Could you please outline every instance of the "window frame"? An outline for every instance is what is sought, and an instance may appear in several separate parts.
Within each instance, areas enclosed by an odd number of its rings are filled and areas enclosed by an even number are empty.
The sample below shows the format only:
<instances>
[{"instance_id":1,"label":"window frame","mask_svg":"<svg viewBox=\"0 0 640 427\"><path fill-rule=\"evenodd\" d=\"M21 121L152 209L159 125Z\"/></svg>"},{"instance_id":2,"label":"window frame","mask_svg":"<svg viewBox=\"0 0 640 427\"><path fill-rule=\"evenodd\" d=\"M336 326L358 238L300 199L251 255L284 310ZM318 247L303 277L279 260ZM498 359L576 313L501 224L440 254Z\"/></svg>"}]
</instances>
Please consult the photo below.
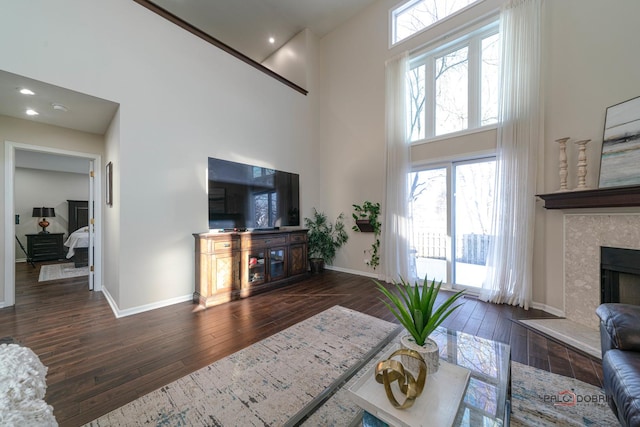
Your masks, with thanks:
<instances>
[{"instance_id":1,"label":"window frame","mask_svg":"<svg viewBox=\"0 0 640 427\"><path fill-rule=\"evenodd\" d=\"M482 40L499 33L499 21L497 17L491 17L473 28L460 31L448 37L446 41L422 49L411 55L409 59L409 69L412 70L417 67L425 65L425 82L426 92L435 94L435 63L436 59L455 51L468 46L467 64L468 94L467 128L437 136L435 122L436 118L435 97L427 97L422 115L425 130L424 137L410 141L411 133L407 123L408 144L417 144L450 138L471 133L488 130L497 127L497 123L482 125Z\"/></svg>"},{"instance_id":2,"label":"window frame","mask_svg":"<svg viewBox=\"0 0 640 427\"><path fill-rule=\"evenodd\" d=\"M433 23L399 40L396 40L397 27L396 22L396 17L423 0L404 0L393 7L389 9L389 24L388 28L389 40L389 47L390 49L415 37L443 23L451 20L460 15L465 13L469 10L484 2L486 0L477 0Z\"/></svg>"}]
</instances>

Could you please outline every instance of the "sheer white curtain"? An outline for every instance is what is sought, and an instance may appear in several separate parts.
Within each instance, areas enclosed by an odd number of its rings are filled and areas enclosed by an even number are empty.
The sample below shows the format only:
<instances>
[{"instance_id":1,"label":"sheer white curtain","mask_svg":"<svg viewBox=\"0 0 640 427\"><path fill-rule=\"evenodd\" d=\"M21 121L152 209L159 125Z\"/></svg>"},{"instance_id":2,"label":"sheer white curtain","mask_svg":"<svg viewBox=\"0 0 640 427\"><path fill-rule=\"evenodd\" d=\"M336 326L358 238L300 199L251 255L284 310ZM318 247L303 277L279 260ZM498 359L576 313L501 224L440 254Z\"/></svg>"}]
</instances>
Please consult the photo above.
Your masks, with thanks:
<instances>
[{"instance_id":1,"label":"sheer white curtain","mask_svg":"<svg viewBox=\"0 0 640 427\"><path fill-rule=\"evenodd\" d=\"M381 270L380 279L390 282L396 280L401 276L409 281L413 276L409 268L409 247L407 187L408 174L410 170L410 147L407 142L405 89L408 64L408 53L403 53L397 57L390 59L386 64L386 176L384 193L381 254Z\"/></svg>"},{"instance_id":2,"label":"sheer white curtain","mask_svg":"<svg viewBox=\"0 0 640 427\"><path fill-rule=\"evenodd\" d=\"M501 94L500 100L497 148L496 199L493 221L493 237L487 261L487 276L480 296L482 300L521 306L527 310L531 301L536 171L539 137L541 97L540 90L540 27L542 0L510 0L502 10L500 24L502 43Z\"/></svg>"}]
</instances>

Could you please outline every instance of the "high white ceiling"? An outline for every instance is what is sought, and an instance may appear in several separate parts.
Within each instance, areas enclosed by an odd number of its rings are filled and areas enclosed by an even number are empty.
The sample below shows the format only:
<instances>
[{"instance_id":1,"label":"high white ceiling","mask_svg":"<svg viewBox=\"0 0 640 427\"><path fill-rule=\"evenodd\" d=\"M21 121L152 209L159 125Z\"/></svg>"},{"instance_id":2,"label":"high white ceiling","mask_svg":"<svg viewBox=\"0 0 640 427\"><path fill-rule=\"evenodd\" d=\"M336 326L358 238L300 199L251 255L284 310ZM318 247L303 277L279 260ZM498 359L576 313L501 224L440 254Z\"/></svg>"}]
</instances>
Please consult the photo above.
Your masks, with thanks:
<instances>
[{"instance_id":1,"label":"high white ceiling","mask_svg":"<svg viewBox=\"0 0 640 427\"><path fill-rule=\"evenodd\" d=\"M303 29L308 28L318 37L322 37L374 2L376 0L152 0L152 2L188 22L197 28L256 61L261 62ZM268 38L274 36L275 42L270 44Z\"/></svg>"},{"instance_id":2,"label":"high white ceiling","mask_svg":"<svg viewBox=\"0 0 640 427\"><path fill-rule=\"evenodd\" d=\"M303 29L308 28L320 38L325 35L375 1L371 0L153 0L157 4L258 62L263 60ZM0 70L0 115L18 118L101 135L105 133L118 107L117 103ZM20 93L19 88L30 88L36 95L27 96ZM38 116L29 116L24 113L29 108L39 111ZM53 109L54 103L66 107L67 112ZM268 41L269 36L277 39L272 46Z\"/></svg>"},{"instance_id":3,"label":"high white ceiling","mask_svg":"<svg viewBox=\"0 0 640 427\"><path fill-rule=\"evenodd\" d=\"M303 29L307 28L321 38L376 0L154 0L153 2L256 61L261 62ZM12 117L101 135L105 133L118 108L117 103L0 70L0 115ZM16 162L18 167L85 173L88 167L87 160L18 150ZM23 88L29 88L35 95L24 95L19 92ZM27 109L35 110L40 114L31 117L25 113ZM61 105L67 110L55 109L53 105ZM269 44L269 37L275 37L275 43Z\"/></svg>"}]
</instances>

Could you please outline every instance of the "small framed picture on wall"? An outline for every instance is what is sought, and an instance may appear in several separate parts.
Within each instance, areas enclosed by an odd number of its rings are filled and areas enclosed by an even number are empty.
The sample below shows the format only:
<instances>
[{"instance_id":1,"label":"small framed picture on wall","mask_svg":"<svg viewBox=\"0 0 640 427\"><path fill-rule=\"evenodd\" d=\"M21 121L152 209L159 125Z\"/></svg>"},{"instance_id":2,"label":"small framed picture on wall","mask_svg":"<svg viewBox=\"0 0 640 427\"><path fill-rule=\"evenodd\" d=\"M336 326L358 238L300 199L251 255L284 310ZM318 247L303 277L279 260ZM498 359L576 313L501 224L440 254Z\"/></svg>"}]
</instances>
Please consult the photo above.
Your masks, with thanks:
<instances>
[{"instance_id":1,"label":"small framed picture on wall","mask_svg":"<svg viewBox=\"0 0 640 427\"><path fill-rule=\"evenodd\" d=\"M108 162L106 166L106 206L113 206L113 167L112 162Z\"/></svg>"}]
</instances>

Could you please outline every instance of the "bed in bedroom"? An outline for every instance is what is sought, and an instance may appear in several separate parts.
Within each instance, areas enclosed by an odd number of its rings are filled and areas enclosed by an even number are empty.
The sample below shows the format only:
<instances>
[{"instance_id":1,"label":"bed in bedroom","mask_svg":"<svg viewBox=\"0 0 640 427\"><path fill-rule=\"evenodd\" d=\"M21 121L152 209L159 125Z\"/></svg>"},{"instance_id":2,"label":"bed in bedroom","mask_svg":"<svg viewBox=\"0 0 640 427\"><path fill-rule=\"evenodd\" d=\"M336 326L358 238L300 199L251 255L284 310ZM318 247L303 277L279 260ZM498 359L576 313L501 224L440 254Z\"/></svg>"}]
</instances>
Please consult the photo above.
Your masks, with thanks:
<instances>
[{"instance_id":1,"label":"bed in bedroom","mask_svg":"<svg viewBox=\"0 0 640 427\"><path fill-rule=\"evenodd\" d=\"M68 221L69 237L64 244L67 249L66 258L74 262L76 268L83 267L88 265L88 252L89 240L88 225L89 221L88 214L88 201L71 200L67 200L68 204Z\"/></svg>"}]
</instances>

